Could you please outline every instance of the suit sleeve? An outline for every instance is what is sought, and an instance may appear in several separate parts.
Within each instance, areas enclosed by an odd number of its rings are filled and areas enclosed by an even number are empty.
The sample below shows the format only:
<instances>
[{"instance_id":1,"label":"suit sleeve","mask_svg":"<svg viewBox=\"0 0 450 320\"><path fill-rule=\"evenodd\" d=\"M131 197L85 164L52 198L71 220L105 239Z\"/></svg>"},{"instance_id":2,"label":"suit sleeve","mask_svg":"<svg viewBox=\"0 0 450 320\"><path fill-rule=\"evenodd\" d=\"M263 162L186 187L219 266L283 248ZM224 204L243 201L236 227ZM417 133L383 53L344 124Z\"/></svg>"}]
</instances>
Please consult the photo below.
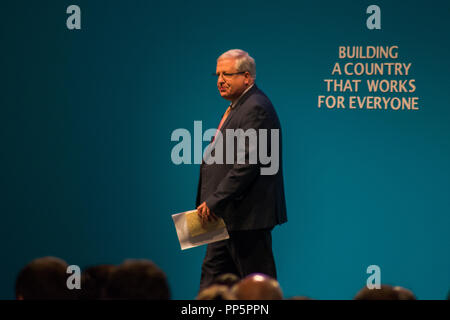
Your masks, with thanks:
<instances>
[{"instance_id":1,"label":"suit sleeve","mask_svg":"<svg viewBox=\"0 0 450 320\"><path fill-rule=\"evenodd\" d=\"M231 200L243 194L260 173L260 166L258 156L256 164L249 164L249 154L254 151L257 157L257 146L259 138L257 133L258 138L256 144L251 144L246 141L245 146L245 164L236 164L236 158L232 169L231 169L220 183L214 193L206 199L206 204L212 211L220 216L221 209ZM261 106L257 106L250 109L242 118L240 128L244 130L253 129L258 133L258 129L270 129L270 121L266 112Z\"/></svg>"}]
</instances>

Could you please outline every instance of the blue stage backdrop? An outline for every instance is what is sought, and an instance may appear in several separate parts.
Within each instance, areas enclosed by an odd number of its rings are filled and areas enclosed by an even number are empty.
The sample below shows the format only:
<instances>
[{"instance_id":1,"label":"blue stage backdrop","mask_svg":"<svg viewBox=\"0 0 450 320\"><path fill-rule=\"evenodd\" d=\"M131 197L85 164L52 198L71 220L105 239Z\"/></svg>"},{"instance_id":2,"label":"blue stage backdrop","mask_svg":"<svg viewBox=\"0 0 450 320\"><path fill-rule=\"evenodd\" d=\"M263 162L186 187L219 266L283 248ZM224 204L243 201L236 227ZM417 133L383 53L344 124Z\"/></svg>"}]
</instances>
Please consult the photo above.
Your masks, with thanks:
<instances>
[{"instance_id":1,"label":"blue stage backdrop","mask_svg":"<svg viewBox=\"0 0 450 320\"><path fill-rule=\"evenodd\" d=\"M0 298L14 299L14 280L21 267L36 257L51 255L83 267L103 263L119 264L126 258L153 259L167 274L174 299L190 299L196 296L205 246L181 252L170 214L194 208L199 165L173 165L171 133L179 127L193 132L194 120L203 120L203 130L216 127L228 103L219 96L213 76L217 56L229 49L242 48L257 60L257 84L270 97L277 110L283 129L285 185L289 223L276 228L273 234L279 281L286 296L305 295L319 299L351 299L366 282L368 265L381 267L381 282L403 286L413 290L420 299L445 299L450 283L449 231L450 191L450 86L449 1L377 1L381 11L381 30L369 30L366 26L368 1L253 1L221 3L212 1L7 1L0 3L1 67L0 122L1 147ZM324 79L359 78L331 75L334 64L339 61L338 46L398 46L398 62L411 63L408 76L393 79L415 79L415 93L381 94L385 96L419 97L419 110L318 109L318 95L328 95ZM66 8L73 3L81 8L81 30L68 30ZM363 91L342 96L368 94Z\"/></svg>"}]
</instances>

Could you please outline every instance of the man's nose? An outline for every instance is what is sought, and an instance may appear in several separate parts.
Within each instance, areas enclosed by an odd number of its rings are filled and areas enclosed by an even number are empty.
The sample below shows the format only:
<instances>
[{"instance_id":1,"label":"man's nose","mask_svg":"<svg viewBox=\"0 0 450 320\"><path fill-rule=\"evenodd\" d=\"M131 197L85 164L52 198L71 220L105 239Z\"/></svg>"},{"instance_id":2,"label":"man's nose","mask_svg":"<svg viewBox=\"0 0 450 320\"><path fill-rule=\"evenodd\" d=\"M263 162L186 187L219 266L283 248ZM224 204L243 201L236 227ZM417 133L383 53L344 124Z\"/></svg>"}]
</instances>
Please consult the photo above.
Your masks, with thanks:
<instances>
[{"instance_id":1,"label":"man's nose","mask_svg":"<svg viewBox=\"0 0 450 320\"><path fill-rule=\"evenodd\" d=\"M219 73L218 76L218 82L223 83L225 82L224 74L223 73Z\"/></svg>"}]
</instances>

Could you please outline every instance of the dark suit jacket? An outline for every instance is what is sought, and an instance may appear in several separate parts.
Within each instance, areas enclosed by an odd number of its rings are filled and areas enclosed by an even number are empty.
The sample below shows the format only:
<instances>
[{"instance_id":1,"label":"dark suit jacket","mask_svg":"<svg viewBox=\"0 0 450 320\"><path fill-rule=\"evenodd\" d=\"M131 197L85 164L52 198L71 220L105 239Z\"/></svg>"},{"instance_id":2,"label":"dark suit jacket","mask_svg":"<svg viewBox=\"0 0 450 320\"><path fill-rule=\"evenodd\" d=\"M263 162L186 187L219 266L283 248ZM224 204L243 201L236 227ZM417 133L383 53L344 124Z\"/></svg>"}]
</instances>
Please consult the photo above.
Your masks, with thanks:
<instances>
[{"instance_id":1,"label":"dark suit jacket","mask_svg":"<svg viewBox=\"0 0 450 320\"><path fill-rule=\"evenodd\" d=\"M235 164L219 164L207 164L203 161L200 168L200 175L196 203L196 207L205 201L207 205L217 216L224 218L228 231L247 230L270 228L287 221L282 164L281 131L280 122L271 102L265 94L254 85L251 89L244 94L229 114L222 126L224 157L226 157L225 147L227 144L225 130L242 128L245 132L248 128L259 129L279 129L279 171L273 175L261 175L260 171L261 165L258 158L258 164L236 164L236 148L235 151ZM270 142L270 130L268 131L268 139Z\"/></svg>"}]
</instances>

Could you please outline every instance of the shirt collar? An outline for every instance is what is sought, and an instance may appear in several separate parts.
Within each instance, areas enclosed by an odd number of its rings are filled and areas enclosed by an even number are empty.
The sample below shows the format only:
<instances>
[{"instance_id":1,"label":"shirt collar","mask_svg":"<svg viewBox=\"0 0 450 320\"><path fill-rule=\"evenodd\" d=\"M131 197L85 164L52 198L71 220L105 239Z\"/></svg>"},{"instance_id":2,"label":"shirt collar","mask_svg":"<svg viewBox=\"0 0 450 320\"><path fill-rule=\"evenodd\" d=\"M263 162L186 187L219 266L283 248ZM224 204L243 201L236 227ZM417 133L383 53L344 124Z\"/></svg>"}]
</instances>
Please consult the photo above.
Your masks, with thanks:
<instances>
[{"instance_id":1,"label":"shirt collar","mask_svg":"<svg viewBox=\"0 0 450 320\"><path fill-rule=\"evenodd\" d=\"M240 98L238 98L230 104L230 108L233 109L234 109L234 108L242 97L243 97L245 93L249 91L254 85L254 83L246 89L239 97Z\"/></svg>"}]
</instances>

